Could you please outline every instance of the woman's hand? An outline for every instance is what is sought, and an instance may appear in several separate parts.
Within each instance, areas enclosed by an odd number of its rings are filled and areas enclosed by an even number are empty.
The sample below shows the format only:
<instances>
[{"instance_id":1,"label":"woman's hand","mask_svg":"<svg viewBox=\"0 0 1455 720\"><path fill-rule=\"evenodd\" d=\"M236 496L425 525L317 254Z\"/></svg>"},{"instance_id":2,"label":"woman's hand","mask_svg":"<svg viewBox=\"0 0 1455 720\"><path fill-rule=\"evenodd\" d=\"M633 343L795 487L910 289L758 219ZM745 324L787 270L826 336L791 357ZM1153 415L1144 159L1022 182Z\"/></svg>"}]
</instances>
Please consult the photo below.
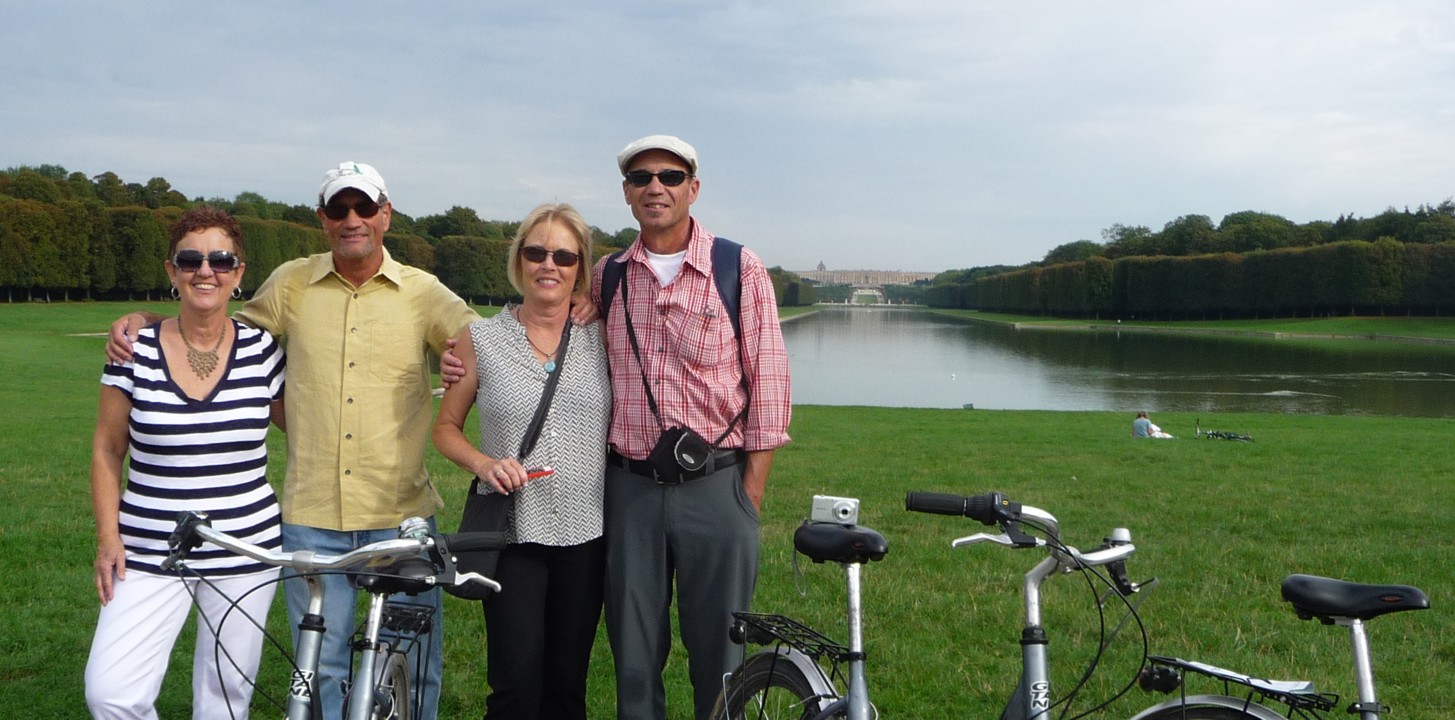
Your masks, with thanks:
<instances>
[{"instance_id":1,"label":"woman's hand","mask_svg":"<svg viewBox=\"0 0 1455 720\"><path fill-rule=\"evenodd\" d=\"M114 596L114 582L124 581L126 571L124 547L119 537L98 543L97 555L94 563L96 587L101 604L106 606Z\"/></svg>"},{"instance_id":2,"label":"woman's hand","mask_svg":"<svg viewBox=\"0 0 1455 720\"><path fill-rule=\"evenodd\" d=\"M496 491L507 495L524 486L528 481L526 470L516 459L512 458L495 459L486 457L480 464L476 471L477 476L491 485Z\"/></svg>"}]
</instances>

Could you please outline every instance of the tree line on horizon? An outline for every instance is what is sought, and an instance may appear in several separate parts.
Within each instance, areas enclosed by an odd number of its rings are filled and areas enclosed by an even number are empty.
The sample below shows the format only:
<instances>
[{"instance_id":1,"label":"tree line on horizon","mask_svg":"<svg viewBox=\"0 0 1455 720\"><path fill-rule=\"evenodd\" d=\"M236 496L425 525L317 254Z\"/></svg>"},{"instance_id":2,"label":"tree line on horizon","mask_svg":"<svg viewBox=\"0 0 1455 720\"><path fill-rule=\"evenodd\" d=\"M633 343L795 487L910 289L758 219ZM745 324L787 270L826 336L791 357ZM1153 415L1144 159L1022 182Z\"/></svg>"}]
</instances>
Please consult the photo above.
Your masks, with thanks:
<instances>
[{"instance_id":1,"label":"tree line on horizon","mask_svg":"<svg viewBox=\"0 0 1455 720\"><path fill-rule=\"evenodd\" d=\"M246 190L232 199L196 197L190 200L159 176L142 183L128 183L111 171L91 176L55 165L11 167L0 172L0 284L7 302L62 299L151 299L164 297L169 285L163 268L170 225L187 209L202 203L227 211L239 220L243 230L247 268L242 287L250 295L277 266L291 259L330 250L313 206L272 201ZM505 268L509 245L519 221L483 220L471 207L453 206L447 212L414 218L396 209L383 243L395 260L431 272L461 297L478 304L498 304L520 298L506 278ZM780 305L813 304L815 290L795 274L776 267L769 269ZM628 245L637 237L635 227L610 233L591 225L594 260Z\"/></svg>"},{"instance_id":2,"label":"tree line on horizon","mask_svg":"<svg viewBox=\"0 0 1455 720\"><path fill-rule=\"evenodd\" d=\"M1342 215L1335 220L1298 224L1274 214L1250 211L1231 213L1215 226L1207 215L1185 215L1167 223L1160 232L1144 226L1114 225L1102 232L1104 243L1082 240L1053 248L1042 261L1022 266L980 267L941 273L925 296L929 306L1054 316L1165 319L1378 314L1440 315L1455 307L1455 201L1448 199L1436 205L1420 205L1416 210L1390 208L1371 219Z\"/></svg>"}]
</instances>

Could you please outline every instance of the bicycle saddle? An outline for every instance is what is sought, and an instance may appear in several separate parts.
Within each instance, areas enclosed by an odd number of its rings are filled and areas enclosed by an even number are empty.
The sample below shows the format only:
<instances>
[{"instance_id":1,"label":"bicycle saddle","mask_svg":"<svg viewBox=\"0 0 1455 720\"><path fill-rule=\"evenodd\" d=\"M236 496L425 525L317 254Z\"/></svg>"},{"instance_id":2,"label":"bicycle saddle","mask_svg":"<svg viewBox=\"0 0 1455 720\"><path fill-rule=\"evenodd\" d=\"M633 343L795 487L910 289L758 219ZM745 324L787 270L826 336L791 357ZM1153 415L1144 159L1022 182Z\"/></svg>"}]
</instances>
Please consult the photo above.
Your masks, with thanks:
<instances>
[{"instance_id":1,"label":"bicycle saddle","mask_svg":"<svg viewBox=\"0 0 1455 720\"><path fill-rule=\"evenodd\" d=\"M847 526L829 522L806 522L797 528L794 535L794 548L818 564L827 561L842 563L861 563L882 560L888 552L888 541L881 535L872 529L855 525Z\"/></svg>"},{"instance_id":2,"label":"bicycle saddle","mask_svg":"<svg viewBox=\"0 0 1455 720\"><path fill-rule=\"evenodd\" d=\"M381 566L371 567L367 573L350 574L350 580L358 588L371 592L397 593L401 592L413 595L433 589L435 585L428 580L437 574L438 570L432 562L422 557L406 557Z\"/></svg>"},{"instance_id":3,"label":"bicycle saddle","mask_svg":"<svg viewBox=\"0 0 1455 720\"><path fill-rule=\"evenodd\" d=\"M1323 624L1333 624L1335 618L1354 618L1366 620L1385 614L1409 610L1427 609L1431 606L1427 595L1419 589L1411 586L1362 584L1308 575L1296 574L1286 577L1282 584L1282 599L1293 604L1295 612L1302 619L1318 618Z\"/></svg>"}]
</instances>

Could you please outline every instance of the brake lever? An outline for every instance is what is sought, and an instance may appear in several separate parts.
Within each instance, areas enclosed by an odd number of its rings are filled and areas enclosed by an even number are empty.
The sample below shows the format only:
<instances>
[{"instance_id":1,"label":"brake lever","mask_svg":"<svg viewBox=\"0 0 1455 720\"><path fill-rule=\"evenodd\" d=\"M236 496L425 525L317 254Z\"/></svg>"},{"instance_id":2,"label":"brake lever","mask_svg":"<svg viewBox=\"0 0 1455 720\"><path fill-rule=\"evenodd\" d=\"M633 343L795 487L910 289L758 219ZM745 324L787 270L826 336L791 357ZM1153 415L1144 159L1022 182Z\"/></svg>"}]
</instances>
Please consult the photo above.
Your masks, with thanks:
<instances>
[{"instance_id":1,"label":"brake lever","mask_svg":"<svg viewBox=\"0 0 1455 720\"><path fill-rule=\"evenodd\" d=\"M954 548L987 542L990 542L1008 547L1019 548L1044 546L1046 541L1021 533L1017 533L1020 540L1008 533L995 534L983 533L976 534L956 539L950 545Z\"/></svg>"},{"instance_id":2,"label":"brake lever","mask_svg":"<svg viewBox=\"0 0 1455 720\"><path fill-rule=\"evenodd\" d=\"M177 514L177 525L168 538L169 553L159 566L162 571L171 571L180 563L184 562L188 554L202 544L202 540L197 534L196 529L198 525L210 525L208 514L204 512L182 511Z\"/></svg>"},{"instance_id":3,"label":"brake lever","mask_svg":"<svg viewBox=\"0 0 1455 720\"><path fill-rule=\"evenodd\" d=\"M474 572L458 572L453 575L455 580L454 585L462 585L468 582L475 582L485 586L495 592L500 592L503 588L497 581Z\"/></svg>"}]
</instances>

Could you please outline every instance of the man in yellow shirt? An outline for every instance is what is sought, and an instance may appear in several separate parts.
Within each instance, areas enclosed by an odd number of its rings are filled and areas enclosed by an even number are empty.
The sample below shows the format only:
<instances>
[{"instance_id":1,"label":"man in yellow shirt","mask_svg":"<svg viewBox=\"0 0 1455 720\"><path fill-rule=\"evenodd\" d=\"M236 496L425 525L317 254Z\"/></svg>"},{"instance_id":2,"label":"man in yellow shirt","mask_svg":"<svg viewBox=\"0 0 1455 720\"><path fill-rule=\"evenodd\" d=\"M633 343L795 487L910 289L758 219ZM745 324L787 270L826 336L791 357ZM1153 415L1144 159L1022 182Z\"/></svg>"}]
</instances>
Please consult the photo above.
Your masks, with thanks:
<instances>
[{"instance_id":1,"label":"man in yellow shirt","mask_svg":"<svg viewBox=\"0 0 1455 720\"><path fill-rule=\"evenodd\" d=\"M280 336L287 348L288 381L284 404L288 431L287 472L282 499L284 549L336 554L378 540L396 537L398 524L409 515L430 518L443 505L423 465L433 418L428 355L444 351L446 341L479 316L434 276L393 260L381 243L393 213L383 179L372 166L347 161L324 175L317 212L333 251L290 261L278 267L235 316L241 321ZM356 593L342 575L326 575L325 635L318 682L324 717L343 717L342 683L348 679L350 638L354 627ZM436 612L431 636L415 644L429 646L429 677L417 719L435 720L442 663L442 621L440 593L436 590L415 597L401 596L397 600L432 606ZM135 312L114 324L107 351L112 360L130 360L130 338L153 317ZM290 623L296 628L306 608L307 590L300 580L286 586Z\"/></svg>"}]
</instances>

